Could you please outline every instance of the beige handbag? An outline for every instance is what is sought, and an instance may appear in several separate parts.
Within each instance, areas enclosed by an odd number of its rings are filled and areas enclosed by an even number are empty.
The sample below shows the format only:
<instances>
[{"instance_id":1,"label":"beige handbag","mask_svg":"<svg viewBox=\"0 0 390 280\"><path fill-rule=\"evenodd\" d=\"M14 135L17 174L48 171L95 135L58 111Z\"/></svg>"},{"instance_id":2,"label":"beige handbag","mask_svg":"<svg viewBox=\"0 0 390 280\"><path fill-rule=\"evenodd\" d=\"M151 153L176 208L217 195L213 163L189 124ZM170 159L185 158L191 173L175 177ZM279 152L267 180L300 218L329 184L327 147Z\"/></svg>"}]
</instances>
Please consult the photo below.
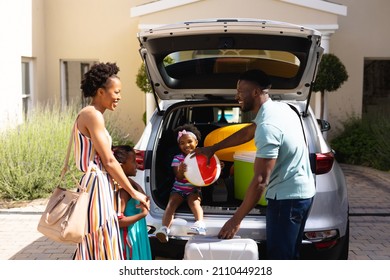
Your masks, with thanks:
<instances>
[{"instance_id":1,"label":"beige handbag","mask_svg":"<svg viewBox=\"0 0 390 280\"><path fill-rule=\"evenodd\" d=\"M88 209L89 195L86 191L85 182L89 177L92 166L92 160L90 159L88 170L85 176L81 186L75 178L77 191L68 190L59 186L63 183L65 174L67 172L68 168L69 157L73 139L73 128L71 135L65 160L64 167L61 173L61 177L59 185L54 190L40 219L37 230L47 237L55 241L63 243L80 243L85 234L85 228L87 220L87 213Z\"/></svg>"}]
</instances>

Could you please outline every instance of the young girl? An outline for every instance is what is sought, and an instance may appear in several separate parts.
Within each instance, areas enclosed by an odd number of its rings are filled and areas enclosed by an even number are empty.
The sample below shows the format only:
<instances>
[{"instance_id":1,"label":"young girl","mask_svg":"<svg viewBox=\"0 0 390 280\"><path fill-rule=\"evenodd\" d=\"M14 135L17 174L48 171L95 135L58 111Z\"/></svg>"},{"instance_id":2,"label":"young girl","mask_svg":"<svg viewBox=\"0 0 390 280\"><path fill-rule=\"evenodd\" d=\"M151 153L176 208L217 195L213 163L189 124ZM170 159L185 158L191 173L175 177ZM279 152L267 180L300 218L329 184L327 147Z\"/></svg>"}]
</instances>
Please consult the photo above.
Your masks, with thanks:
<instances>
[{"instance_id":1,"label":"young girl","mask_svg":"<svg viewBox=\"0 0 390 280\"><path fill-rule=\"evenodd\" d=\"M172 188L167 206L162 219L162 227L156 231L156 237L160 242L165 243L169 240L168 236L170 232L170 229L176 209L186 200L195 218L195 222L189 230L190 234L206 235L206 228L203 219L203 210L201 206L201 193L200 188L192 185L188 182L184 175L187 167L183 162L186 156L192 152L196 148L201 137L200 133L196 127L192 125L184 125L177 128L177 139L178 145L182 153L174 156L171 166L172 165L175 176L175 181Z\"/></svg>"},{"instance_id":2,"label":"young girl","mask_svg":"<svg viewBox=\"0 0 390 280\"><path fill-rule=\"evenodd\" d=\"M124 259L133 260L151 260L152 258L145 217L148 213L148 209L130 196L125 189L120 189L121 211L121 215L118 217L122 243ZM122 168L126 176L135 176L137 171L136 155L132 147L127 145L119 145L112 148L115 157L121 165ZM130 178L128 178L132 186L141 193L144 193L142 189L135 181Z\"/></svg>"}]
</instances>

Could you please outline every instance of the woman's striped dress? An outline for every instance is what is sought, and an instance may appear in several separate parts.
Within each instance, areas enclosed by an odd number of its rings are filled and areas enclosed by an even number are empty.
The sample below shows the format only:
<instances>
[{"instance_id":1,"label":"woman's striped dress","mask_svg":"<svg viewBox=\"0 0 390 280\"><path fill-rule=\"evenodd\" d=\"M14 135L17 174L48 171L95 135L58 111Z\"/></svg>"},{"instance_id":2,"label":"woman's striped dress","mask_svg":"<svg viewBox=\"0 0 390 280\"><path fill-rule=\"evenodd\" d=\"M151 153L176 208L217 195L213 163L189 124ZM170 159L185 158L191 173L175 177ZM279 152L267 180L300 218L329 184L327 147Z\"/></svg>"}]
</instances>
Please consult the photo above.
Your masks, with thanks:
<instances>
[{"instance_id":1,"label":"woman's striped dress","mask_svg":"<svg viewBox=\"0 0 390 280\"><path fill-rule=\"evenodd\" d=\"M120 201L118 196L119 192L115 188L110 176L104 169L99 157L93 148L92 141L78 130L76 121L74 128L74 147L76 165L79 170L86 173L88 168L90 158L93 158L93 166L91 174L88 179L84 174L81 180L87 180L87 189L90 198L89 200L88 217L86 227L86 234L82 242L78 244L74 259L79 260L114 260L123 259L122 247L120 239L120 230L117 218L117 212L120 208L118 204ZM111 143L111 138L107 131L107 135Z\"/></svg>"}]
</instances>

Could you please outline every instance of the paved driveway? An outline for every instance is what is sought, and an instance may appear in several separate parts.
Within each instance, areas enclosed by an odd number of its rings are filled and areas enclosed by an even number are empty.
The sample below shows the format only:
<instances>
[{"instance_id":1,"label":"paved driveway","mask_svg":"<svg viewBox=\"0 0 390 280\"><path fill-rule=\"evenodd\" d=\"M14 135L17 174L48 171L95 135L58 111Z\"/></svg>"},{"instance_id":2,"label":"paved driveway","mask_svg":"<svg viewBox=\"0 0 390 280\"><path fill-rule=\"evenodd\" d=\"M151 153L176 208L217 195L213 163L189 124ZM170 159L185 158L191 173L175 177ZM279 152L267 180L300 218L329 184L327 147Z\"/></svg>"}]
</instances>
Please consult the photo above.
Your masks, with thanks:
<instances>
[{"instance_id":1,"label":"paved driveway","mask_svg":"<svg viewBox=\"0 0 390 280\"><path fill-rule=\"evenodd\" d=\"M378 171L373 169L358 166L342 165L343 170L347 181L350 206L350 246L349 259L354 260L366 260L370 259L377 260L390 260L390 173Z\"/></svg>"},{"instance_id":2,"label":"paved driveway","mask_svg":"<svg viewBox=\"0 0 390 280\"><path fill-rule=\"evenodd\" d=\"M350 248L349 259L354 260L390 260L390 173L382 172L372 169L358 166L342 165L346 178L348 187L350 204ZM27 207L4 210L0 210L0 260L5 260L9 259L16 260L67 260L71 259L75 248L73 245L65 245L51 241L41 235L36 229L37 224L43 207L42 203L32 203Z\"/></svg>"}]
</instances>

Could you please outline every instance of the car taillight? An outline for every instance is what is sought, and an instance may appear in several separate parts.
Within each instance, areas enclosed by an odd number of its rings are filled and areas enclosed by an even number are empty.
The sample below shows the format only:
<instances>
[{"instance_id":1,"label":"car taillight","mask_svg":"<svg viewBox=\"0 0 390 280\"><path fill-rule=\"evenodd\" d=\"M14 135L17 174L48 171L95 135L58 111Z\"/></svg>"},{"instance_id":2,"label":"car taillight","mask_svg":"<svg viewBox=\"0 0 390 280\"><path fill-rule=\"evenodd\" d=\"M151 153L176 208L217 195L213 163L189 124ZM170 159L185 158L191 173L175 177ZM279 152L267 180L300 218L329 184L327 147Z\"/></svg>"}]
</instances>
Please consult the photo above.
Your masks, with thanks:
<instances>
[{"instance_id":1,"label":"car taillight","mask_svg":"<svg viewBox=\"0 0 390 280\"><path fill-rule=\"evenodd\" d=\"M333 165L334 159L334 154L331 152L327 153L317 153L316 156L316 175L324 174L329 172L331 169Z\"/></svg>"},{"instance_id":2,"label":"car taillight","mask_svg":"<svg viewBox=\"0 0 390 280\"><path fill-rule=\"evenodd\" d=\"M146 169L145 168L145 151L139 150L135 150L136 155L137 169L142 170Z\"/></svg>"},{"instance_id":3,"label":"car taillight","mask_svg":"<svg viewBox=\"0 0 390 280\"><path fill-rule=\"evenodd\" d=\"M305 240L311 241L318 250L325 249L329 249L333 247L338 243L339 239L339 235L337 230L328 230L324 231L310 232L305 232L304 234Z\"/></svg>"},{"instance_id":4,"label":"car taillight","mask_svg":"<svg viewBox=\"0 0 390 280\"><path fill-rule=\"evenodd\" d=\"M325 249L329 249L335 246L338 242L338 240L332 240L330 241L326 241L322 242L314 243L314 245L318 250Z\"/></svg>"}]
</instances>

